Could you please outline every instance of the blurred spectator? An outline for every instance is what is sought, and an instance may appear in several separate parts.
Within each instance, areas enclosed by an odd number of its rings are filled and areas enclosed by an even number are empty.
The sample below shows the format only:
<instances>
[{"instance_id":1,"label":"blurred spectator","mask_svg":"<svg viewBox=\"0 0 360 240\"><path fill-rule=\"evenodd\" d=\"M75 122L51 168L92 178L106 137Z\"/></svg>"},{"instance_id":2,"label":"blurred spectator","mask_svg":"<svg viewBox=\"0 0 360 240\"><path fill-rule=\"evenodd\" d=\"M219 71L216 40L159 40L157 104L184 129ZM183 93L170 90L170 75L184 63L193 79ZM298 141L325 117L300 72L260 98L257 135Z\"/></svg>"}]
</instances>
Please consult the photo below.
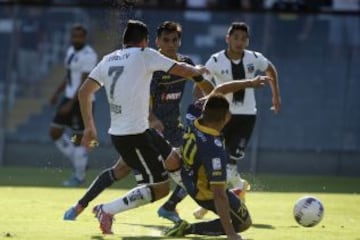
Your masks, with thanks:
<instances>
[{"instance_id":1,"label":"blurred spectator","mask_svg":"<svg viewBox=\"0 0 360 240\"><path fill-rule=\"evenodd\" d=\"M43 31L41 24L41 20L42 8L29 8L22 14L21 19L19 33L19 46L17 64L19 76L20 83L22 83L24 88L28 93L37 94L35 91L38 87L35 83L40 80L40 67L41 53L40 49Z\"/></svg>"},{"instance_id":2,"label":"blurred spectator","mask_svg":"<svg viewBox=\"0 0 360 240\"><path fill-rule=\"evenodd\" d=\"M208 6L208 0L186 0L186 7L189 8L207 8Z\"/></svg>"},{"instance_id":3,"label":"blurred spectator","mask_svg":"<svg viewBox=\"0 0 360 240\"><path fill-rule=\"evenodd\" d=\"M360 19L359 15L333 15L330 20L329 39L330 44L333 49L333 53L337 56L346 50L350 50L350 53L358 52L360 44ZM335 11L339 11L356 12L360 11L360 0L333 0L332 5L332 9ZM349 53L345 51L346 54Z\"/></svg>"}]
</instances>

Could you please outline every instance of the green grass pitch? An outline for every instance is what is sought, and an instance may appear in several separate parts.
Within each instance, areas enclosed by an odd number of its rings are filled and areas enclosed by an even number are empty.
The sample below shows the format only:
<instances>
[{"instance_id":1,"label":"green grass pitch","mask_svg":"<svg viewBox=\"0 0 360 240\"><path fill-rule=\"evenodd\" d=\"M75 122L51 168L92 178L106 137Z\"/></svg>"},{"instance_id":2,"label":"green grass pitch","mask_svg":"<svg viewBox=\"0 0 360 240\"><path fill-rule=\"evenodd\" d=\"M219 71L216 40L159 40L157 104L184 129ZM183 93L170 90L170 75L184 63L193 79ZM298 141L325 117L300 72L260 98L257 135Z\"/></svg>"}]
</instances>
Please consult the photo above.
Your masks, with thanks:
<instances>
[{"instance_id":1,"label":"green grass pitch","mask_svg":"<svg viewBox=\"0 0 360 240\"><path fill-rule=\"evenodd\" d=\"M115 235L107 236L101 234L96 220L91 213L91 208L96 204L113 199L124 194L135 181L130 177L106 191L96 199L79 217L77 221L67 222L62 220L64 211L76 201L84 192L86 188L66 188L60 187L61 181L69 175L69 171L63 171L59 169L0 168L0 239L31 239L64 240L68 239L81 240L104 240L121 239L126 240L145 239L168 239L161 236L161 231L173 225L166 220L157 217L156 211L164 200L117 215L113 228ZM256 176L247 176L251 183L253 190L247 194L247 204L251 212L254 224L252 228L242 234L243 238L247 240L351 240L360 240L360 178L330 177L308 176L258 175ZM324 218L320 224L312 228L305 228L298 226L293 218L292 211L294 202L300 197L306 195L314 195L322 200L325 210ZM190 222L195 222L191 212L196 208L196 204L188 197L178 207L181 216ZM190 235L183 239L227 239L224 237L206 237ZM90 171L89 179L95 177L98 171ZM206 219L214 218L214 214L207 214Z\"/></svg>"}]
</instances>

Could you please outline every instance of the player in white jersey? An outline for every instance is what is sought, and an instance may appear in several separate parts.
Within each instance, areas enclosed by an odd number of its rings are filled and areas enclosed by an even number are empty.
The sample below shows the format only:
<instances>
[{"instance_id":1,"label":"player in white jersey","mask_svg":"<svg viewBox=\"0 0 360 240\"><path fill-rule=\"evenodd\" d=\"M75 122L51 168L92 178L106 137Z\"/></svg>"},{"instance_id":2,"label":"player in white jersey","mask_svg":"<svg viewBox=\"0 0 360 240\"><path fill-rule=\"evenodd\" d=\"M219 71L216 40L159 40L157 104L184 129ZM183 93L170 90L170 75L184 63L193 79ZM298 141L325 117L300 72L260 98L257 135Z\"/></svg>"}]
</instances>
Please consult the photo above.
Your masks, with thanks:
<instances>
[{"instance_id":1,"label":"player in white jersey","mask_svg":"<svg viewBox=\"0 0 360 240\"><path fill-rule=\"evenodd\" d=\"M266 58L260 53L246 49L249 43L249 28L247 24L242 22L233 22L229 28L226 37L227 49L218 52L212 55L208 60L205 65L212 75L209 77L215 86L236 79L249 79L261 74L269 76L272 80L270 85L272 92L272 109L275 113L279 112L281 103L277 72L275 66ZM247 182L240 178L237 168L237 161L244 158L245 154L245 150L250 138L255 124L257 111L256 106L255 94L253 88L248 88L226 95L226 97L230 103L230 109L232 117L223 130L224 137L226 141L226 147L229 154L228 175L228 180L232 187L240 190L241 197L243 198L248 186ZM202 209L198 209L194 212L195 218L202 218L205 213Z\"/></svg>"},{"instance_id":2,"label":"player in white jersey","mask_svg":"<svg viewBox=\"0 0 360 240\"><path fill-rule=\"evenodd\" d=\"M161 199L169 193L168 173L165 169L162 151L170 153L171 147L156 132L149 129L149 111L150 83L154 71L162 71L196 81L203 81L202 74L208 71L203 67L194 67L185 63L178 62L164 56L154 49L148 48L148 30L146 25L139 21L129 20L123 36L124 48L113 52L105 56L99 64L93 69L88 78L79 90L79 101L85 127L82 146L90 147L96 141L97 135L92 112L92 99L94 94L101 87L105 87L110 108L111 120L109 131L114 145L126 165L133 169L138 186L129 191L126 195L108 203L99 205L94 208L94 212L100 223L100 228L104 234L110 234L114 215L121 212Z\"/></svg>"},{"instance_id":3,"label":"player in white jersey","mask_svg":"<svg viewBox=\"0 0 360 240\"><path fill-rule=\"evenodd\" d=\"M74 25L71 30L71 46L68 48L65 59L65 65L67 73L65 78L58 87L54 93L50 101L52 105L56 104L61 94L65 93L59 105L55 116L52 122L49 133L57 148L71 161L74 171L73 177L63 183L66 186L77 186L84 183L85 179L87 162L88 159L86 149L80 145L80 141L84 126L80 111L79 103L77 99L77 93L80 86L97 63L97 55L93 48L86 43L87 30L81 25ZM75 142L71 141L70 137L64 132L66 127L70 128L75 135Z\"/></svg>"}]
</instances>

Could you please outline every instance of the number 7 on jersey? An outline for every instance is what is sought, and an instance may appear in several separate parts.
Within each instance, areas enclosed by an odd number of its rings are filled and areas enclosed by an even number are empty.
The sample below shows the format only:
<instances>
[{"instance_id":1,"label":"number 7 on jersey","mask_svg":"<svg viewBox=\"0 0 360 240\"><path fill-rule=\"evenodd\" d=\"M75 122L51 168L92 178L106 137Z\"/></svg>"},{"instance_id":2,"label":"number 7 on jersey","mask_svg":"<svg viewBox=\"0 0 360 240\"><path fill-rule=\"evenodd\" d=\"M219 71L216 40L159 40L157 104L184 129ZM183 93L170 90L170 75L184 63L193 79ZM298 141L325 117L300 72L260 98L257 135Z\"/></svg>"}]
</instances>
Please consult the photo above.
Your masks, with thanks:
<instances>
[{"instance_id":1,"label":"number 7 on jersey","mask_svg":"<svg viewBox=\"0 0 360 240\"><path fill-rule=\"evenodd\" d=\"M110 92L109 92L111 100L112 99L114 99L114 92L116 84L118 80L123 72L124 68L123 66L110 66L108 70L108 75L109 77L113 76L112 81L110 88Z\"/></svg>"}]
</instances>

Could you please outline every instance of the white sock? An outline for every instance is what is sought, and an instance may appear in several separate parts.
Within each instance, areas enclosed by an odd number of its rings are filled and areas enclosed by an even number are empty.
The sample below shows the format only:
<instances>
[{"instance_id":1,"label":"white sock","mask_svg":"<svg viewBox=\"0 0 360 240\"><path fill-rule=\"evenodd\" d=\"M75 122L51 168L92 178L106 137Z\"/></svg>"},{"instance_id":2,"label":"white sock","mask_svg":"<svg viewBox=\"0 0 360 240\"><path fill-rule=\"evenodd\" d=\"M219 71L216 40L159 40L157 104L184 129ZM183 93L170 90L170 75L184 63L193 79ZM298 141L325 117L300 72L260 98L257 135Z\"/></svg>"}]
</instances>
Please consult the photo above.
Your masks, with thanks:
<instances>
[{"instance_id":1,"label":"white sock","mask_svg":"<svg viewBox=\"0 0 360 240\"><path fill-rule=\"evenodd\" d=\"M130 191L123 197L117 199L109 203L103 204L103 209L106 213L115 214L144 205L153 201L150 186L144 185L135 188Z\"/></svg>"},{"instance_id":2,"label":"white sock","mask_svg":"<svg viewBox=\"0 0 360 240\"><path fill-rule=\"evenodd\" d=\"M87 162L88 160L88 155L86 150L85 147L81 146L76 146L74 150L73 158L73 162L75 171L75 175L77 179L81 180L85 180Z\"/></svg>"},{"instance_id":3,"label":"white sock","mask_svg":"<svg viewBox=\"0 0 360 240\"><path fill-rule=\"evenodd\" d=\"M72 161L73 160L73 156L75 148L75 147L72 141L71 143L70 137L66 134L63 134L60 138L54 141L54 142L56 146L60 151L61 152L68 158Z\"/></svg>"},{"instance_id":4,"label":"white sock","mask_svg":"<svg viewBox=\"0 0 360 240\"><path fill-rule=\"evenodd\" d=\"M244 185L242 180L241 179L239 172L238 174L237 165L235 164L227 164L227 183L233 188L238 188L242 190Z\"/></svg>"}]
</instances>

